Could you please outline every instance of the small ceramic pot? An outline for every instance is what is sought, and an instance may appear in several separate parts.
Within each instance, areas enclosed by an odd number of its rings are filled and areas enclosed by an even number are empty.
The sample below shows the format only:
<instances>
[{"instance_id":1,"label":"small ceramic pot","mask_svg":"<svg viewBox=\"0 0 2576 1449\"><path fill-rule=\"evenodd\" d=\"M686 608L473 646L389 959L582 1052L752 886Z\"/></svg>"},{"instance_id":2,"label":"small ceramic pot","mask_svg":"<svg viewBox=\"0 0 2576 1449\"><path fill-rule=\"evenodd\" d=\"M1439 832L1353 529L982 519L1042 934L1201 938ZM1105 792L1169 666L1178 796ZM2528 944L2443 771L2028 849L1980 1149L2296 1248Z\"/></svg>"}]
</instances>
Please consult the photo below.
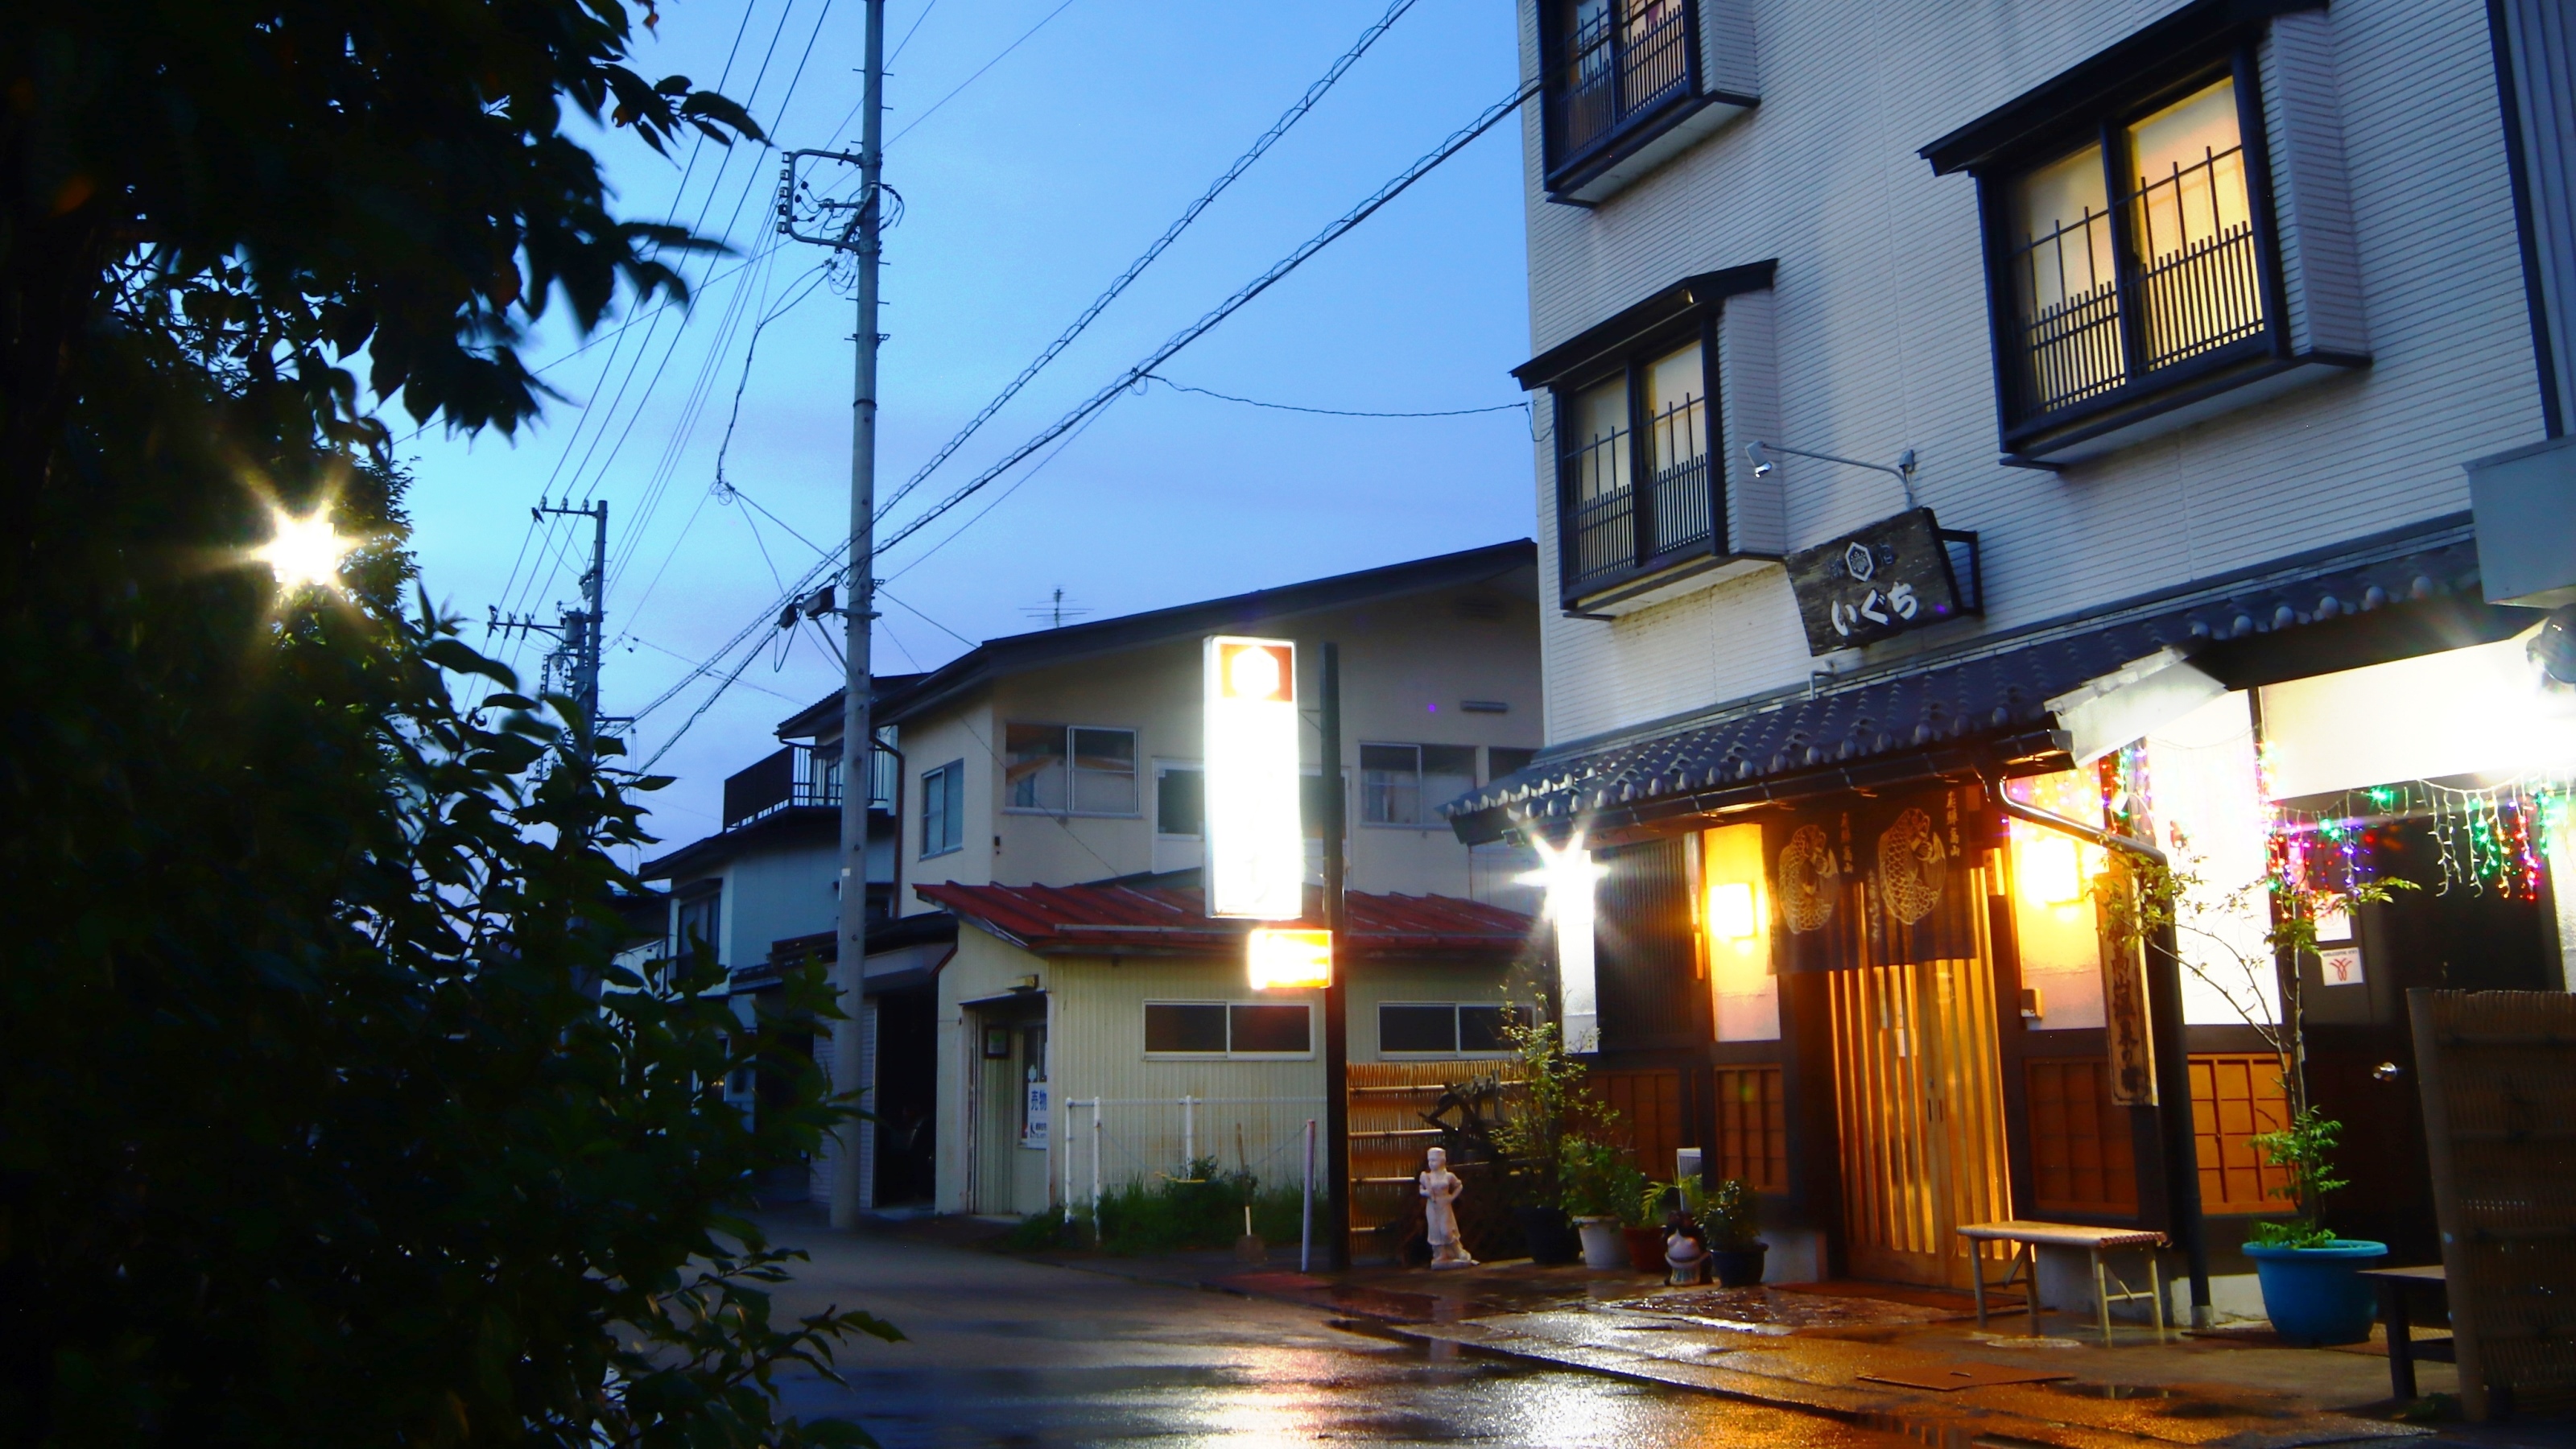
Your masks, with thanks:
<instances>
[{"instance_id":1,"label":"small ceramic pot","mask_svg":"<svg viewBox=\"0 0 2576 1449\"><path fill-rule=\"evenodd\" d=\"M1618 1220L1613 1216L1585 1216L1574 1219L1581 1246L1584 1266L1596 1270L1613 1270L1625 1267L1627 1260L1625 1245L1621 1238Z\"/></svg>"}]
</instances>

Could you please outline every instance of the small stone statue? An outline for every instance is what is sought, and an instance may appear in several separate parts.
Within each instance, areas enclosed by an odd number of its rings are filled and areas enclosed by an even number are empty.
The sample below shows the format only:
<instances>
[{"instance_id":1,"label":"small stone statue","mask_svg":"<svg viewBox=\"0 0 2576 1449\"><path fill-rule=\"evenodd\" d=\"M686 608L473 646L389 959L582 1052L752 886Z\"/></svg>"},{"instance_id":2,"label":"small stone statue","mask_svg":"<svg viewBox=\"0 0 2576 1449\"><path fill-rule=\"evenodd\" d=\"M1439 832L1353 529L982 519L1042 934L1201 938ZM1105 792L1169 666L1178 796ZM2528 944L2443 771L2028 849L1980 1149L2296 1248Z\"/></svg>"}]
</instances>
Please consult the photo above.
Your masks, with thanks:
<instances>
[{"instance_id":1,"label":"small stone statue","mask_svg":"<svg viewBox=\"0 0 2576 1449\"><path fill-rule=\"evenodd\" d=\"M1677 1213L1667 1222L1668 1237L1665 1257L1668 1267L1668 1286L1698 1285L1704 1281L1707 1253L1688 1219Z\"/></svg>"},{"instance_id":2,"label":"small stone statue","mask_svg":"<svg viewBox=\"0 0 2576 1449\"><path fill-rule=\"evenodd\" d=\"M1465 1251L1460 1239L1454 1204L1463 1189L1463 1180L1448 1169L1445 1150L1435 1147L1428 1150L1425 1170L1418 1175L1419 1190L1425 1201L1427 1239L1433 1251L1432 1270L1474 1267L1477 1261Z\"/></svg>"}]
</instances>

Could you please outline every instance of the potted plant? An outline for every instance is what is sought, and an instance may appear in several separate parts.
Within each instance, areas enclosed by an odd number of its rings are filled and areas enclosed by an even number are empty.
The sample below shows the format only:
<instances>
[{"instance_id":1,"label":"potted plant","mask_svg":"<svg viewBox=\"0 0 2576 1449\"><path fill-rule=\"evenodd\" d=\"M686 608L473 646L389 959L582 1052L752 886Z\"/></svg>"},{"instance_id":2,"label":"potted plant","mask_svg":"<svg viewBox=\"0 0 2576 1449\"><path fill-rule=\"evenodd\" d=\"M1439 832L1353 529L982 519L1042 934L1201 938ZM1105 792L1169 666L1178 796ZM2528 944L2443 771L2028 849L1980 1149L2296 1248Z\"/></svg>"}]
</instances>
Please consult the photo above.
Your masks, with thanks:
<instances>
[{"instance_id":1,"label":"potted plant","mask_svg":"<svg viewBox=\"0 0 2576 1449\"><path fill-rule=\"evenodd\" d=\"M1563 1145L1564 1207L1573 1217L1586 1267L1601 1270L1615 1269L1628 1262L1629 1254L1621 1235L1623 1215L1643 1193L1644 1177L1614 1145L1585 1137L1568 1137Z\"/></svg>"},{"instance_id":2,"label":"potted plant","mask_svg":"<svg viewBox=\"0 0 2576 1449\"><path fill-rule=\"evenodd\" d=\"M1739 1178L1723 1179L1708 1195L1699 1219L1709 1251L1712 1267L1720 1286L1732 1288L1758 1285L1763 1278L1767 1244L1758 1239L1758 1197L1749 1184Z\"/></svg>"},{"instance_id":3,"label":"potted plant","mask_svg":"<svg viewBox=\"0 0 2576 1449\"><path fill-rule=\"evenodd\" d=\"M1564 1054L1556 1024L1523 1025L1514 1021L1503 1030L1519 1060L1520 1088L1492 1136L1508 1167L1507 1179L1530 1257L1539 1264L1568 1264L1581 1257L1581 1245L1566 1209L1568 1141L1585 1136L1585 1128L1608 1128L1615 1116L1582 1086L1585 1067Z\"/></svg>"},{"instance_id":4,"label":"potted plant","mask_svg":"<svg viewBox=\"0 0 2576 1449\"><path fill-rule=\"evenodd\" d=\"M2417 889L2415 883L2392 876L2369 880L2347 865L2341 891L2321 886L2300 867L2289 867L2229 892L2212 893L2198 874L2188 840L2176 829L2169 841L2173 866L2125 861L2094 882L2107 933L2126 951L2150 946L2175 953L2183 967L2222 996L2275 1053L2289 1125L2249 1141L2289 1179L2271 1192L2296 1204L2296 1219L2258 1222L2243 1251L2255 1262L2267 1315L2283 1341L2316 1346L2366 1341L2375 1313L2375 1294L2359 1272L2387 1257L2385 1243L2339 1237L2320 1223L2321 1196L2347 1184L2333 1176L2329 1156L2342 1125L2318 1111L2307 1093L2303 965L2317 954L2317 921L2392 900L2392 891ZM2265 911L2273 922L2255 950L2226 922ZM2277 1020L2269 1008L2269 984L2281 999ZM2180 950L2180 937L2191 937L2195 951Z\"/></svg>"},{"instance_id":5,"label":"potted plant","mask_svg":"<svg viewBox=\"0 0 2576 1449\"><path fill-rule=\"evenodd\" d=\"M2302 1347L2366 1342L2376 1313L2375 1292L2359 1272L2387 1257L2385 1243L2339 1237L2319 1222L2318 1203L2322 1195L2347 1184L2333 1175L2329 1155L2342 1125L2310 1108L2302 1109L2287 1129L2252 1137L2251 1144L2285 1172L2289 1181L2272 1193L2296 1201L2302 1214L2291 1221L2259 1221L2243 1251L2254 1260L2265 1307L2277 1336Z\"/></svg>"},{"instance_id":6,"label":"potted plant","mask_svg":"<svg viewBox=\"0 0 2576 1449\"><path fill-rule=\"evenodd\" d=\"M1668 1201L1678 1188L1674 1183L1649 1180L1639 1171L1637 1191L1622 1207L1622 1232L1632 1269L1636 1272L1662 1274L1665 1270L1666 1231L1663 1225Z\"/></svg>"}]
</instances>

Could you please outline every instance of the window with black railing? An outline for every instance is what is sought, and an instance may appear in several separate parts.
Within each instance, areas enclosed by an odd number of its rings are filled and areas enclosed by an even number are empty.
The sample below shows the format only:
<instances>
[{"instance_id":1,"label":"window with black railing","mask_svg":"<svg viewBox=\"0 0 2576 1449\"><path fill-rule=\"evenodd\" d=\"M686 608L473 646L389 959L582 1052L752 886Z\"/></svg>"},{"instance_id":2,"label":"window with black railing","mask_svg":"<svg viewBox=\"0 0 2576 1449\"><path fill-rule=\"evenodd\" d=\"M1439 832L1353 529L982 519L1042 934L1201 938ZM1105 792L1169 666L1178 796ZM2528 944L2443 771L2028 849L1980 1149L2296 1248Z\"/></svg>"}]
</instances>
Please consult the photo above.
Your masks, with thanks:
<instances>
[{"instance_id":1,"label":"window with black railing","mask_svg":"<svg viewBox=\"0 0 2576 1449\"><path fill-rule=\"evenodd\" d=\"M1697 340L1630 363L1608 379L1560 394L1560 522L1564 577L1570 597L1597 591L1714 547L1718 521L1703 346Z\"/></svg>"},{"instance_id":2,"label":"window with black railing","mask_svg":"<svg viewBox=\"0 0 2576 1449\"><path fill-rule=\"evenodd\" d=\"M2014 178L2006 211L2011 241L2001 261L2013 302L2010 367L2014 419L2028 425L2155 383L2187 364L2267 340L2269 322L2262 256L2233 79L2222 79L2125 125L2105 129L2099 140Z\"/></svg>"},{"instance_id":3,"label":"window with black railing","mask_svg":"<svg viewBox=\"0 0 2576 1449\"><path fill-rule=\"evenodd\" d=\"M1550 165L1558 166L1602 144L1632 120L1693 89L1689 6L1682 0L1559 0L1556 53L1547 96Z\"/></svg>"}]
</instances>

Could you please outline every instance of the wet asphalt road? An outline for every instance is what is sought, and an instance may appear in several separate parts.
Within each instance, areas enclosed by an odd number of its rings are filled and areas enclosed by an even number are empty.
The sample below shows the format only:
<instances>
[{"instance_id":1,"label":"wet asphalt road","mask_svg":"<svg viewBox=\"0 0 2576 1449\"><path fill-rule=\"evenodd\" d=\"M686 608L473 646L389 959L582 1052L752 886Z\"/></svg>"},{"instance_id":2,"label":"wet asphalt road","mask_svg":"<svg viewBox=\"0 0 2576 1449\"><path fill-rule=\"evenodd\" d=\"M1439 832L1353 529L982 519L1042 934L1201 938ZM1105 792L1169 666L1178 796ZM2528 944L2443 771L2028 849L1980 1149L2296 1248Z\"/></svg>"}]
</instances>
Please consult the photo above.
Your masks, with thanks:
<instances>
[{"instance_id":1,"label":"wet asphalt road","mask_svg":"<svg viewBox=\"0 0 2576 1449\"><path fill-rule=\"evenodd\" d=\"M1157 1285L887 1237L843 1237L783 1220L773 1227L814 1259L778 1297L781 1312L812 1312L828 1302L865 1307L899 1324L910 1338L903 1344L858 1343L841 1355L847 1388L807 1375L785 1385L791 1413L856 1420L889 1449L965 1446L1200 1445L1526 1445L1651 1449L1671 1445L1768 1445L1839 1449L1891 1449L1908 1441L1819 1419L1573 1372L1540 1372L1345 1331L1311 1308Z\"/></svg>"}]
</instances>

